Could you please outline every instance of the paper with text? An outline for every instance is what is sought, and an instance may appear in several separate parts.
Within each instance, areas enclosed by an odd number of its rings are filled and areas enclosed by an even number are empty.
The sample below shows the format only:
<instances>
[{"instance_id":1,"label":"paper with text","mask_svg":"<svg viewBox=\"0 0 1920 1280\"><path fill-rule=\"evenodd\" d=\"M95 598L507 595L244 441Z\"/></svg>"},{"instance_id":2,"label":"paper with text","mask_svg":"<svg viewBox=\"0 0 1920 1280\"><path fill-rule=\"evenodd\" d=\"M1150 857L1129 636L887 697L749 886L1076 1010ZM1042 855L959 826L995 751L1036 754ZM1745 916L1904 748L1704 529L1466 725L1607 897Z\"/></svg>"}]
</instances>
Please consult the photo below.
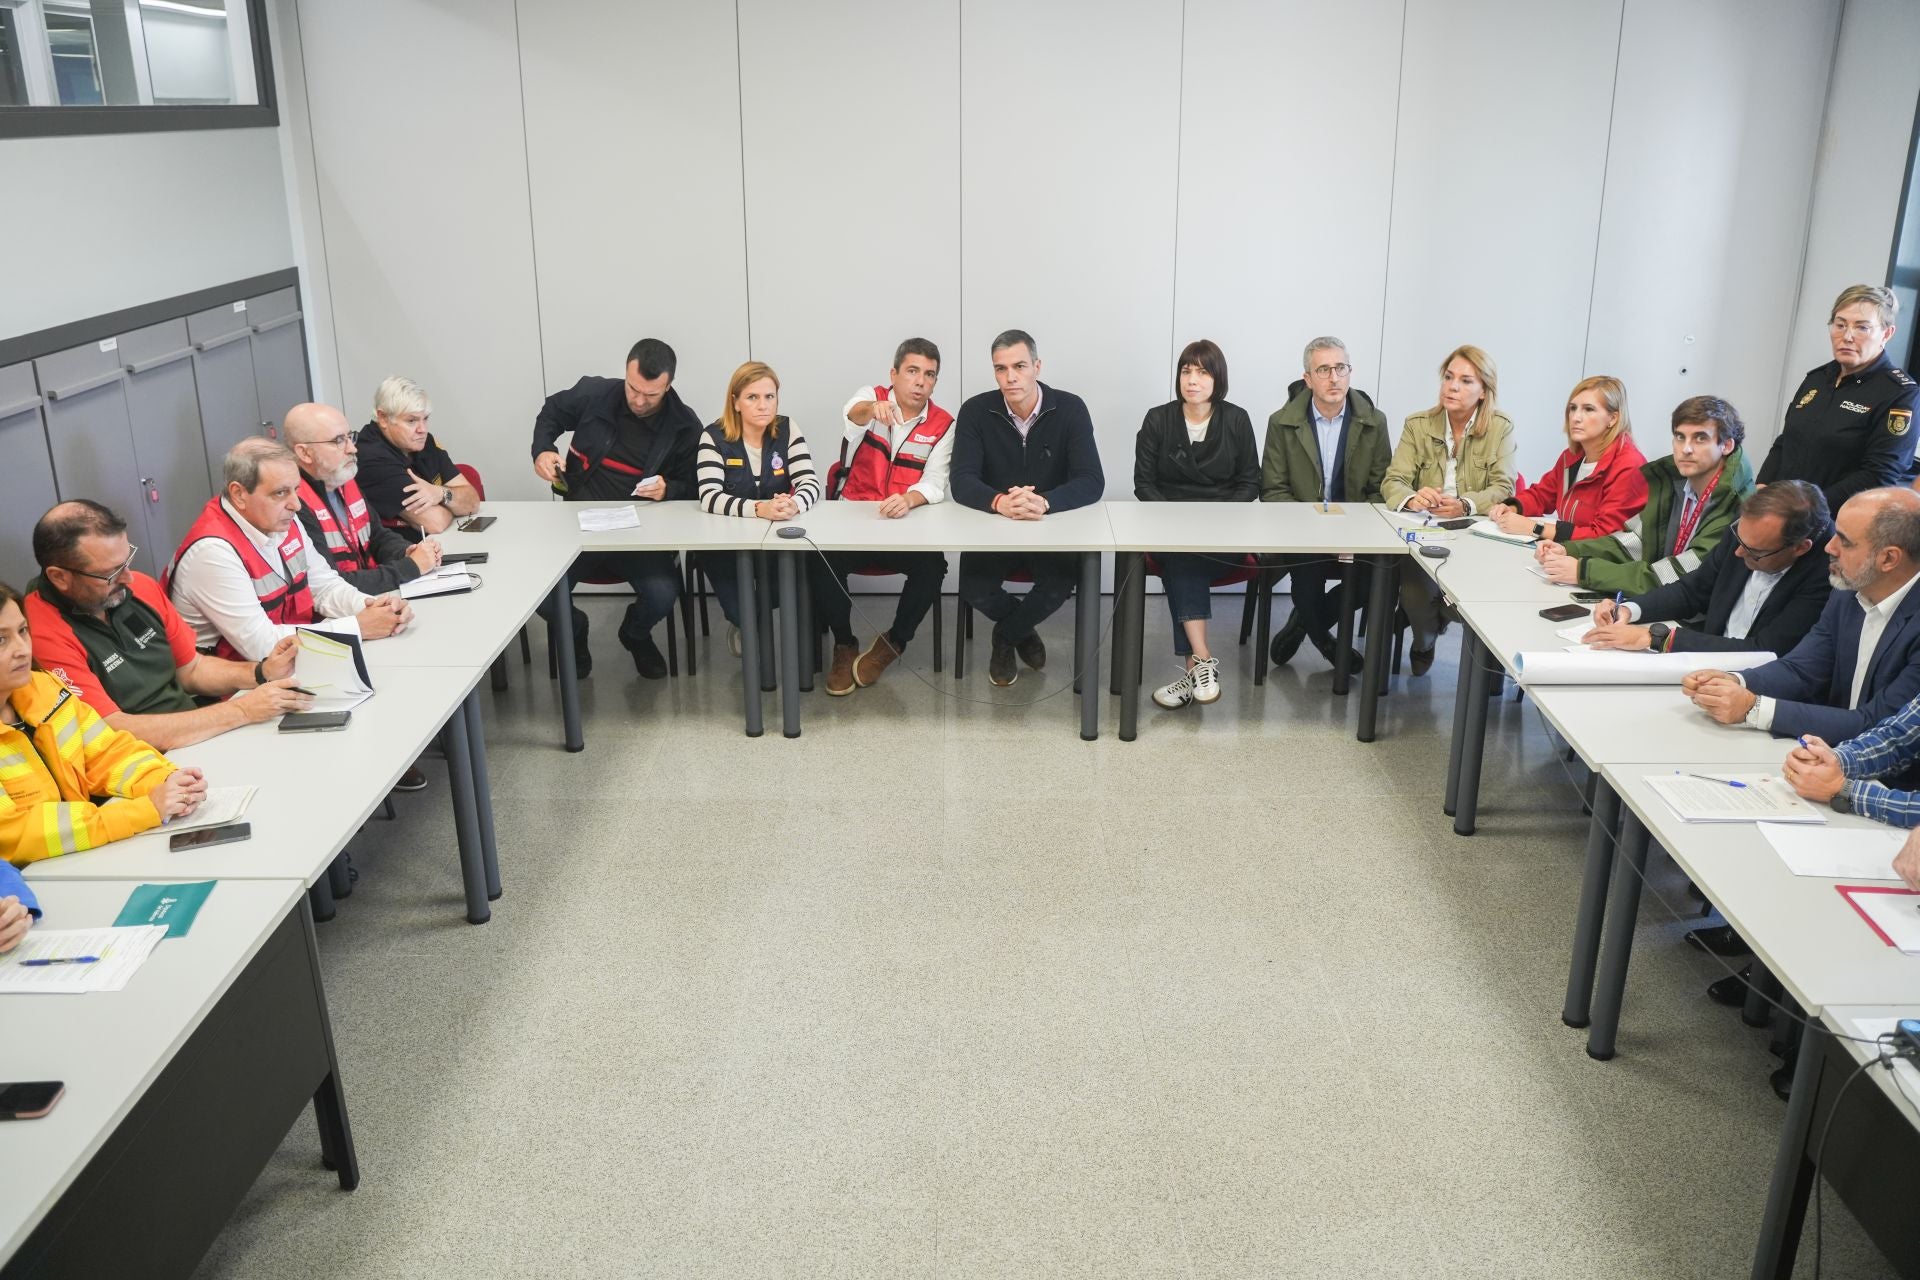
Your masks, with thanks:
<instances>
[{"instance_id":1,"label":"paper with text","mask_svg":"<svg viewBox=\"0 0 1920 1280\"><path fill-rule=\"evenodd\" d=\"M1783 780L1774 775L1719 773L1709 779L1678 773L1647 776L1647 784L1684 822L1724 822L1825 823L1828 815L1796 794Z\"/></svg>"}]
</instances>

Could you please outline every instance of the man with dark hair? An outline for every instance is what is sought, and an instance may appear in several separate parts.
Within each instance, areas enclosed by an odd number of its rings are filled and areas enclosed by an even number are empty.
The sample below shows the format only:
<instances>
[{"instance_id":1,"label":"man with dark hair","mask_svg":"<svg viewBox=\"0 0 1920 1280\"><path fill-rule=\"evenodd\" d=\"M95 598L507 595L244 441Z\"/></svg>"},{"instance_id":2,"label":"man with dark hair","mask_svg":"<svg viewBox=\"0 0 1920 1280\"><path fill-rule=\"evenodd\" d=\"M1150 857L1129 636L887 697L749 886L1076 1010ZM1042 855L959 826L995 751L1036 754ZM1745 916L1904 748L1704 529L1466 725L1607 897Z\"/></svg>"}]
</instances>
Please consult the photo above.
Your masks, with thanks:
<instances>
[{"instance_id":1,"label":"man with dark hair","mask_svg":"<svg viewBox=\"0 0 1920 1280\"><path fill-rule=\"evenodd\" d=\"M1014 520L1041 520L1049 513L1090 505L1103 496L1104 477L1088 408L1079 397L1039 382L1041 365L1033 338L1022 330L1009 329L992 340L991 355L997 388L967 399L956 420L950 482L955 501ZM1072 596L1078 582L1078 556L1064 553L968 553L959 558L959 592L970 606L994 621L989 677L996 686L1009 686L1017 679L1016 655L1035 671L1045 666L1045 646L1035 629ZM1021 571L1031 575L1033 587L1019 598L1005 591L1004 582Z\"/></svg>"},{"instance_id":2,"label":"man with dark hair","mask_svg":"<svg viewBox=\"0 0 1920 1280\"><path fill-rule=\"evenodd\" d=\"M306 532L308 543L325 554L346 582L371 596L393 591L439 566L441 549L437 539L429 536L417 543L375 519L355 479L358 468L358 444L343 412L329 405L307 403L289 408L282 421L285 442L292 448L301 470L299 519Z\"/></svg>"},{"instance_id":3,"label":"man with dark hair","mask_svg":"<svg viewBox=\"0 0 1920 1280\"><path fill-rule=\"evenodd\" d=\"M136 549L128 542L126 523L102 504L80 499L55 505L35 525L32 547L41 571L22 599L37 663L72 689L107 723L164 751L202 741L225 731L308 707L311 699L295 690L292 677L296 640L286 637L258 664L198 653L195 636L156 581L130 567ZM196 698L221 699L203 707Z\"/></svg>"},{"instance_id":4,"label":"man with dark hair","mask_svg":"<svg viewBox=\"0 0 1920 1280\"><path fill-rule=\"evenodd\" d=\"M1545 539L1534 552L1549 581L1611 592L1645 593L1695 570L1731 529L1741 500L1753 487L1752 473L1743 449L1745 427L1733 405L1715 396L1690 397L1675 408L1671 419L1672 453L1645 463L1641 469L1649 490L1647 504L1619 533L1561 544Z\"/></svg>"},{"instance_id":5,"label":"man with dark hair","mask_svg":"<svg viewBox=\"0 0 1920 1280\"><path fill-rule=\"evenodd\" d=\"M534 424L532 454L536 474L569 500L684 500L696 498L695 462L702 423L671 386L677 363L672 347L649 337L631 347L622 379L587 376L546 399ZM636 594L619 629L619 641L630 652L641 677L658 680L667 676L666 660L650 635L657 624L670 615L680 592L680 576L673 552L596 552L580 555L569 573L569 581L612 576L626 580ZM591 671L587 615L574 607L574 638L577 674L584 679ZM563 466L558 446L561 435L572 434Z\"/></svg>"},{"instance_id":6,"label":"man with dark hair","mask_svg":"<svg viewBox=\"0 0 1920 1280\"><path fill-rule=\"evenodd\" d=\"M859 388L845 405L837 482L828 497L878 503L877 514L886 519L902 518L915 508L945 501L954 440L951 415L930 400L941 367L938 346L925 338L909 338L898 345L887 383ZM841 697L873 684L903 651L938 599L948 563L943 552L830 552L809 560L818 615L834 635L833 661L825 684L828 694ZM852 627L847 575L872 568L906 575L891 627L878 634L862 653Z\"/></svg>"},{"instance_id":7,"label":"man with dark hair","mask_svg":"<svg viewBox=\"0 0 1920 1280\"><path fill-rule=\"evenodd\" d=\"M1831 595L1824 555L1810 554L1831 535L1825 498L1818 488L1803 481L1781 481L1749 494L1731 531L1694 569L1675 580L1619 604L1605 599L1594 608L1594 628L1582 639L1595 648L1661 652L1736 651L1761 650L1784 654L1808 636Z\"/></svg>"}]
</instances>

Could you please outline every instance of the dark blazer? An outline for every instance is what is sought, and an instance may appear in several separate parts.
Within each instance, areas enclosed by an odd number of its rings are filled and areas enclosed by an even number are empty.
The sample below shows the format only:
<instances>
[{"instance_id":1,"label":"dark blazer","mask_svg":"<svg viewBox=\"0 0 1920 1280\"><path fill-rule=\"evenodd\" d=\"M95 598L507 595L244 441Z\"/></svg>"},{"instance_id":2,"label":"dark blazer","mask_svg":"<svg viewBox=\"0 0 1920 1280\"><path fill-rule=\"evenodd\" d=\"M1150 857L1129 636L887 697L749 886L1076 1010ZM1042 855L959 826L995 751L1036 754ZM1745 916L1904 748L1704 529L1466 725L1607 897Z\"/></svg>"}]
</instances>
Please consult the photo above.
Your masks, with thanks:
<instances>
[{"instance_id":1,"label":"dark blazer","mask_svg":"<svg viewBox=\"0 0 1920 1280\"><path fill-rule=\"evenodd\" d=\"M1920 584L1906 595L1877 644L1857 708L1847 709L1864 615L1853 591L1834 590L1813 630L1783 658L1742 673L1746 687L1756 693L1777 699L1771 733L1777 737L1817 736L1836 745L1893 714L1920 695Z\"/></svg>"},{"instance_id":2,"label":"dark blazer","mask_svg":"<svg viewBox=\"0 0 1920 1280\"><path fill-rule=\"evenodd\" d=\"M1784 655L1810 634L1832 594L1827 575L1827 561L1820 549L1832 534L1824 527L1813 535L1813 548L1793 564L1769 594L1744 639L1728 638L1724 630L1753 573L1736 553L1733 537L1722 538L1697 568L1674 581L1629 600L1639 608L1639 622L1701 622L1681 628L1674 635L1673 652L1765 650Z\"/></svg>"},{"instance_id":3,"label":"dark blazer","mask_svg":"<svg viewBox=\"0 0 1920 1280\"><path fill-rule=\"evenodd\" d=\"M1216 404L1203 442L1194 446L1188 434L1180 400L1149 409L1137 436L1134 482L1135 498L1141 501L1206 501L1243 502L1258 499L1260 486L1259 459L1249 415L1240 407L1224 400Z\"/></svg>"}]
</instances>

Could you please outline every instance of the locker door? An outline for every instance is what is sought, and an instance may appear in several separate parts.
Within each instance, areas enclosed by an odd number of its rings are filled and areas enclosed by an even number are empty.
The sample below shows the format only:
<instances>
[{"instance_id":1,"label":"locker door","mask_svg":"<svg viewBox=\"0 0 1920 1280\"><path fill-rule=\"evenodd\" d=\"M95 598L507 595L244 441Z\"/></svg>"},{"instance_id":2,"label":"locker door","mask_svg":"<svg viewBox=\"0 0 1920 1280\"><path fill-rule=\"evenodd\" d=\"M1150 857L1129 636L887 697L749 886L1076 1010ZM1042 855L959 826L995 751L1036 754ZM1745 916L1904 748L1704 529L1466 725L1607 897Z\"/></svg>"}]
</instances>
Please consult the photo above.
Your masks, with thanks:
<instances>
[{"instance_id":1,"label":"locker door","mask_svg":"<svg viewBox=\"0 0 1920 1280\"><path fill-rule=\"evenodd\" d=\"M218 472L209 470L186 323L183 317L121 335L117 352L125 372L134 456L143 491L147 536L163 566L214 489Z\"/></svg>"},{"instance_id":2,"label":"locker door","mask_svg":"<svg viewBox=\"0 0 1920 1280\"><path fill-rule=\"evenodd\" d=\"M244 301L190 315L187 319L188 336L194 351L193 361L209 471L218 476L226 452L241 439L264 433L254 381L250 346L251 328Z\"/></svg>"},{"instance_id":3,"label":"locker door","mask_svg":"<svg viewBox=\"0 0 1920 1280\"><path fill-rule=\"evenodd\" d=\"M54 477L42 415L43 399L38 391L32 365L22 364L0 368L0 457L6 460L0 468L0 580L22 591L38 571L31 553L31 531L41 514L57 500Z\"/></svg>"},{"instance_id":4,"label":"locker door","mask_svg":"<svg viewBox=\"0 0 1920 1280\"><path fill-rule=\"evenodd\" d=\"M125 381L114 338L40 358L33 363L46 400L44 416L60 499L86 498L105 504L130 523L129 536L140 546L135 567L156 576L173 548L155 548L145 526L145 496L134 455Z\"/></svg>"},{"instance_id":5,"label":"locker door","mask_svg":"<svg viewBox=\"0 0 1920 1280\"><path fill-rule=\"evenodd\" d=\"M311 399L302 316L296 305L295 289L289 288L248 300L248 310L252 331L251 350L257 399L263 420L277 429L288 408Z\"/></svg>"}]
</instances>

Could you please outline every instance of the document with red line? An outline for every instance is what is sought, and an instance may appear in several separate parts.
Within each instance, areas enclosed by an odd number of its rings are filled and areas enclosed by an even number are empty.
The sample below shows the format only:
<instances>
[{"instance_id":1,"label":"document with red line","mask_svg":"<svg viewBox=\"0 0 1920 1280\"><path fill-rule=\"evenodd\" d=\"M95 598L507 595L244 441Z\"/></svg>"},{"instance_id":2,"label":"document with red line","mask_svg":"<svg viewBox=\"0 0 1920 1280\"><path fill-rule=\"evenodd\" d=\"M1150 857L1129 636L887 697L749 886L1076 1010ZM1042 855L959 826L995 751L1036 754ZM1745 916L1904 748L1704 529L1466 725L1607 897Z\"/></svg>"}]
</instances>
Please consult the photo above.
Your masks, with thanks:
<instances>
[{"instance_id":1,"label":"document with red line","mask_svg":"<svg viewBox=\"0 0 1920 1280\"><path fill-rule=\"evenodd\" d=\"M1837 885L1836 889L1884 942L1909 955L1920 954L1920 894L1910 889L1875 885Z\"/></svg>"}]
</instances>

